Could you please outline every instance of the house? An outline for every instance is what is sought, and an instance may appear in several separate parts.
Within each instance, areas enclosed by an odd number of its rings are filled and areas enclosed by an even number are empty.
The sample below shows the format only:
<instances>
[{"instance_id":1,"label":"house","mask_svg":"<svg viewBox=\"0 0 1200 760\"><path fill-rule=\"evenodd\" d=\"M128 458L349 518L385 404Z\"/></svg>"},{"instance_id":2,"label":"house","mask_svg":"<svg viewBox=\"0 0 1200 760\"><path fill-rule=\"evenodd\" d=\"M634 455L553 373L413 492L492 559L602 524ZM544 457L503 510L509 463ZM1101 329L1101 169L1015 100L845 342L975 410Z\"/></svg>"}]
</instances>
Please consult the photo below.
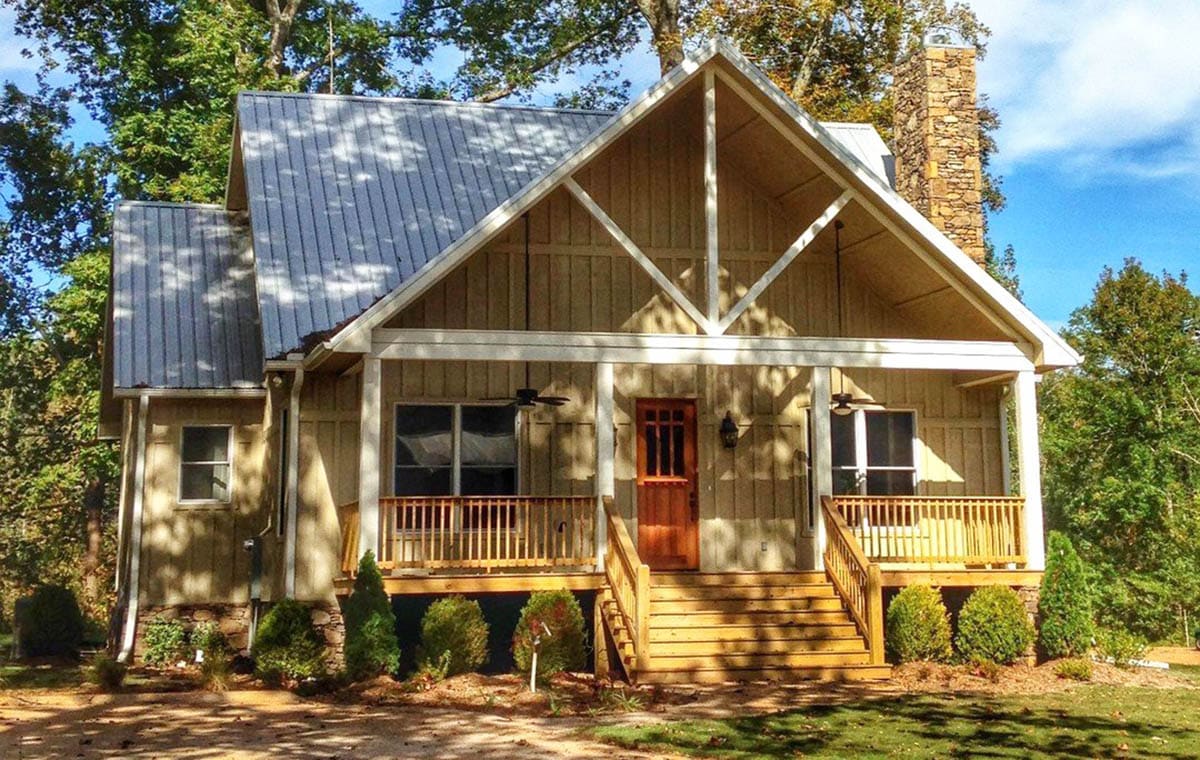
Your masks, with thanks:
<instances>
[{"instance_id":1,"label":"house","mask_svg":"<svg viewBox=\"0 0 1200 760\"><path fill-rule=\"evenodd\" d=\"M160 614L215 620L243 645L264 605L287 596L305 601L335 648L341 637L339 606L362 552L375 551L390 594L499 593L558 587L594 594L599 663L649 683L761 677L884 677L882 600L887 591L915 581L962 587L997 584L1036 590L1044 559L1035 391L1037 375L1079 362L1077 354L984 271L973 50L929 43L897 75L895 156L869 125L816 123L725 42L707 44L618 113L339 96L247 92L239 98L226 202L220 206L127 202L116 209L103 428L122 442L119 574L122 655L136 654L146 622Z\"/></svg>"}]
</instances>

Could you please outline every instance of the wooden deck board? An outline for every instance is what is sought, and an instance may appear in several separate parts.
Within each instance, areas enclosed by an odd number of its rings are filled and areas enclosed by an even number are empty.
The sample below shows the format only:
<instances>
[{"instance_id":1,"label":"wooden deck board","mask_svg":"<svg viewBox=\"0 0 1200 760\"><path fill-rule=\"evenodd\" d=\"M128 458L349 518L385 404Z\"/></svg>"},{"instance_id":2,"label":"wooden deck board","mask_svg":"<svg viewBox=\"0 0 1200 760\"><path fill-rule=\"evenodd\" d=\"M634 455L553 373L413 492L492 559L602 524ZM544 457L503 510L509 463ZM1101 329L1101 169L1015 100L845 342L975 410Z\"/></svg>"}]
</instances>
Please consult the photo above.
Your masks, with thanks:
<instances>
[{"instance_id":1,"label":"wooden deck board","mask_svg":"<svg viewBox=\"0 0 1200 760\"><path fill-rule=\"evenodd\" d=\"M974 587L999 585L1016 587L1021 586L1040 586L1043 573L1039 571L1023 570L1000 570L978 569L971 570L937 569L904 569L890 570L885 568L881 571L883 587L900 587L918 584L942 587Z\"/></svg>"}]
</instances>

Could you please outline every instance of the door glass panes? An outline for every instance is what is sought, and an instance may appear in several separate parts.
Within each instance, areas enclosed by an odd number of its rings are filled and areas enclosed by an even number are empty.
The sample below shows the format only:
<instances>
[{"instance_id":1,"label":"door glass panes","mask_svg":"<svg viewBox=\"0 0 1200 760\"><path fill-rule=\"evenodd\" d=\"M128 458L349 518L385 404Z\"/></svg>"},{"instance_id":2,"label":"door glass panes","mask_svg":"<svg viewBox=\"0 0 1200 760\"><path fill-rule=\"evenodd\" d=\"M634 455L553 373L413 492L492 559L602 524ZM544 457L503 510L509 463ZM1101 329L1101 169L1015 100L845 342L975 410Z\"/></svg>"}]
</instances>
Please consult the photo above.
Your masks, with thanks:
<instances>
[{"instance_id":1,"label":"door glass panes","mask_svg":"<svg viewBox=\"0 0 1200 760\"><path fill-rule=\"evenodd\" d=\"M909 413L883 412L866 412L867 444L867 467L902 467L911 468L914 460L913 455L913 415Z\"/></svg>"},{"instance_id":2,"label":"door glass panes","mask_svg":"<svg viewBox=\"0 0 1200 760\"><path fill-rule=\"evenodd\" d=\"M686 417L684 409L678 408L652 408L641 413L642 435L645 447L645 478L683 479L688 477L687 466L685 421Z\"/></svg>"}]
</instances>

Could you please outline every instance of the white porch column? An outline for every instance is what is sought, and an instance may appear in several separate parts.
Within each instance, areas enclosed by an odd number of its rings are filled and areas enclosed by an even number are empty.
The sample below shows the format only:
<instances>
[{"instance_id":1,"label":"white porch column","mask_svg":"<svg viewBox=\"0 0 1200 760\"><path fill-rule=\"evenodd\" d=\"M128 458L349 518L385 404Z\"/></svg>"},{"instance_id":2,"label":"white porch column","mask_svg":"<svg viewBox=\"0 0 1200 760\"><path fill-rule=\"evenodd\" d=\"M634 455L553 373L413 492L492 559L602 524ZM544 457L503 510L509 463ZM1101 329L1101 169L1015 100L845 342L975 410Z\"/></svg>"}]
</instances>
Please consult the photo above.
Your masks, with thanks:
<instances>
[{"instance_id":1,"label":"white porch column","mask_svg":"<svg viewBox=\"0 0 1200 760\"><path fill-rule=\"evenodd\" d=\"M359 526L359 541L358 548L360 556L370 549L378 559L380 549L379 540L380 443L381 417L381 359L365 356L363 362L360 407L360 437L358 492Z\"/></svg>"},{"instance_id":2,"label":"white porch column","mask_svg":"<svg viewBox=\"0 0 1200 760\"><path fill-rule=\"evenodd\" d=\"M614 496L615 492L613 419L614 415L614 369L612 363L596 363L595 368L595 424L596 470L595 482L597 495L595 525L596 566L598 571L603 571L607 537L607 526L603 498Z\"/></svg>"},{"instance_id":3,"label":"white porch column","mask_svg":"<svg viewBox=\"0 0 1200 760\"><path fill-rule=\"evenodd\" d=\"M295 592L299 500L298 495L300 423L300 398L305 376L303 369L297 369L294 373L288 401L288 426L285 457L286 461L285 505L285 544L284 548L285 576L285 597L294 598Z\"/></svg>"},{"instance_id":4,"label":"white porch column","mask_svg":"<svg viewBox=\"0 0 1200 760\"><path fill-rule=\"evenodd\" d=\"M1024 499L1025 552L1027 557L1027 568L1031 570L1044 570L1045 558L1038 422L1037 416L1035 379L1033 371L1023 371L1018 373L1014 382L1018 464L1020 492Z\"/></svg>"},{"instance_id":5,"label":"white porch column","mask_svg":"<svg viewBox=\"0 0 1200 760\"><path fill-rule=\"evenodd\" d=\"M812 449L809 453L812 484L813 511L816 517L813 532L813 550L816 570L824 570L823 554L826 546L825 525L820 501L822 497L832 495L832 459L829 402L831 390L831 374L829 366L815 366L811 368L810 396Z\"/></svg>"}]
</instances>

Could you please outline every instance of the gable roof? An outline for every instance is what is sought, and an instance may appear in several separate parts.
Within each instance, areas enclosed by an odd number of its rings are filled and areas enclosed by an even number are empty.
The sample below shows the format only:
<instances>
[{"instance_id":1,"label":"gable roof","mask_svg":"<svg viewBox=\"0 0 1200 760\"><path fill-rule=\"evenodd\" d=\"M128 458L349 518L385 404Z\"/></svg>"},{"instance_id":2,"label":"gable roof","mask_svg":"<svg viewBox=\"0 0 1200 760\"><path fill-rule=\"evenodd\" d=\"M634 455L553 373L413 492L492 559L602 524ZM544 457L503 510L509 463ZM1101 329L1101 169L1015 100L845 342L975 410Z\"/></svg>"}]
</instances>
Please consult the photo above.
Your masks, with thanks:
<instances>
[{"instance_id":1,"label":"gable roof","mask_svg":"<svg viewBox=\"0 0 1200 760\"><path fill-rule=\"evenodd\" d=\"M873 162L858 157L855 141L836 136L839 124L825 125L812 118L745 57L722 39L715 39L686 55L685 60L615 115L583 144L478 222L438 257L316 347L311 357L316 359L345 346L362 347L363 333L380 324L476 250L504 226L537 203L673 93L695 78L705 65L718 58L749 82L749 88L738 87L750 98L765 99L785 115L779 128L806 137L805 149L818 166L849 183L855 199L954 288L993 320L1006 322L1014 332L1036 344L1036 364L1042 369L1078 365L1081 358L1061 337L1015 298L897 193Z\"/></svg>"},{"instance_id":2,"label":"gable roof","mask_svg":"<svg viewBox=\"0 0 1200 760\"><path fill-rule=\"evenodd\" d=\"M115 210L112 279L112 344L109 351L113 372L113 386L118 389L170 388L175 389L259 388L263 378L263 355L248 226L221 206L121 201Z\"/></svg>"}]
</instances>

